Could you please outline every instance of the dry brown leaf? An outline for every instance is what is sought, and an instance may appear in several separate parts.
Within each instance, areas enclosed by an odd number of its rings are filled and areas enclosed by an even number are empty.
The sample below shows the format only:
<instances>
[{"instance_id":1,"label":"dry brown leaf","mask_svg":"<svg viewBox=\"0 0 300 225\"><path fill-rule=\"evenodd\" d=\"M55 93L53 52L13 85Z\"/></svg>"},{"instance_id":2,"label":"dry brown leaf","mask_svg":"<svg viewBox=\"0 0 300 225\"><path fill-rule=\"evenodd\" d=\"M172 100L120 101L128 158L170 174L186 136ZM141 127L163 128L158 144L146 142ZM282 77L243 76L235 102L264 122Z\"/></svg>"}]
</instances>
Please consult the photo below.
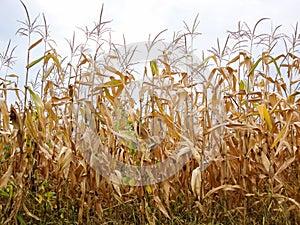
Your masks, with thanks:
<instances>
[{"instance_id":1,"label":"dry brown leaf","mask_svg":"<svg viewBox=\"0 0 300 225\"><path fill-rule=\"evenodd\" d=\"M258 104L257 109L263 121L264 120L265 120L267 124L269 131L273 131L272 130L273 127L272 122L269 111L267 109L265 104L261 104L263 105L259 105Z\"/></svg>"},{"instance_id":2,"label":"dry brown leaf","mask_svg":"<svg viewBox=\"0 0 300 225\"><path fill-rule=\"evenodd\" d=\"M280 194L276 193L272 195L274 196L272 197L277 198L281 198L289 201L293 203L298 209L299 211L300 209L300 203L298 202L296 202L298 201L294 199Z\"/></svg>"},{"instance_id":3,"label":"dry brown leaf","mask_svg":"<svg viewBox=\"0 0 300 225\"><path fill-rule=\"evenodd\" d=\"M31 217L38 221L40 221L40 218L29 211L24 202L23 204L23 208L26 214Z\"/></svg>"},{"instance_id":4,"label":"dry brown leaf","mask_svg":"<svg viewBox=\"0 0 300 225\"><path fill-rule=\"evenodd\" d=\"M295 161L296 157L297 156L293 156L293 157L283 162L277 171L276 170L275 176L279 176L277 175L279 174L287 168Z\"/></svg>"},{"instance_id":5,"label":"dry brown leaf","mask_svg":"<svg viewBox=\"0 0 300 225\"><path fill-rule=\"evenodd\" d=\"M200 194L202 179L201 169L202 168L198 167L197 168L193 170L191 180L191 185L193 193L197 196L200 197L201 192Z\"/></svg>"},{"instance_id":6,"label":"dry brown leaf","mask_svg":"<svg viewBox=\"0 0 300 225\"><path fill-rule=\"evenodd\" d=\"M280 141L280 140L284 139L283 136L285 136L287 132L287 129L288 131L286 124L281 130L280 132L276 137L274 141L271 146L271 149L275 148L275 147Z\"/></svg>"},{"instance_id":7,"label":"dry brown leaf","mask_svg":"<svg viewBox=\"0 0 300 225\"><path fill-rule=\"evenodd\" d=\"M9 114L6 103L5 99L1 98L0 99L0 111L2 116L1 120L2 118L2 125L4 130L7 131L9 130Z\"/></svg>"},{"instance_id":8,"label":"dry brown leaf","mask_svg":"<svg viewBox=\"0 0 300 225\"><path fill-rule=\"evenodd\" d=\"M270 170L270 162L268 158L264 152L261 152L261 157L262 163L264 167L267 172L268 174Z\"/></svg>"},{"instance_id":9,"label":"dry brown leaf","mask_svg":"<svg viewBox=\"0 0 300 225\"><path fill-rule=\"evenodd\" d=\"M160 198L158 197L160 196L154 195L153 197L158 208L164 215L166 217L169 219L170 219L170 217L166 209L162 203Z\"/></svg>"},{"instance_id":10,"label":"dry brown leaf","mask_svg":"<svg viewBox=\"0 0 300 225\"><path fill-rule=\"evenodd\" d=\"M59 153L57 161L58 161L59 171L62 172L63 172L65 178L67 178L69 170L70 164L71 160L72 162L73 157L71 148L70 148L63 146Z\"/></svg>"},{"instance_id":11,"label":"dry brown leaf","mask_svg":"<svg viewBox=\"0 0 300 225\"><path fill-rule=\"evenodd\" d=\"M46 143L41 140L38 140L39 148L41 152L45 154L46 159L52 159L53 153L53 149L49 147Z\"/></svg>"},{"instance_id":12,"label":"dry brown leaf","mask_svg":"<svg viewBox=\"0 0 300 225\"><path fill-rule=\"evenodd\" d=\"M8 182L11 176L13 170L12 163L8 168L4 175L0 178L0 189L7 185Z\"/></svg>"},{"instance_id":13,"label":"dry brown leaf","mask_svg":"<svg viewBox=\"0 0 300 225\"><path fill-rule=\"evenodd\" d=\"M238 189L242 190L242 187L239 185L234 185L227 184L219 186L215 188L214 188L205 194L204 198L206 198L213 194L214 193L220 190L229 191L236 191L234 190Z\"/></svg>"}]
</instances>

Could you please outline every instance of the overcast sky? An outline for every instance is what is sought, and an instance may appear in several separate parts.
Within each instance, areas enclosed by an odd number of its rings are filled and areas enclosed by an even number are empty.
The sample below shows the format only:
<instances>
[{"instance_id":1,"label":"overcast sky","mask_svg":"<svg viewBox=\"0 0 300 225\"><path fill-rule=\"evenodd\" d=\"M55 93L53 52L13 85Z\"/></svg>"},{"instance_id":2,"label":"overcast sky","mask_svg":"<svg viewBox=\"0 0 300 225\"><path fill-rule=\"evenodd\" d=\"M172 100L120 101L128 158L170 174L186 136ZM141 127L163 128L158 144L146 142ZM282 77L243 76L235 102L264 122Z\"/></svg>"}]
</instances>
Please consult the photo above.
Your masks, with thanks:
<instances>
[{"instance_id":1,"label":"overcast sky","mask_svg":"<svg viewBox=\"0 0 300 225\"><path fill-rule=\"evenodd\" d=\"M102 3L104 3L104 20L113 20L109 26L114 31L112 34L113 40L120 43L123 33L128 43L147 40L149 34L155 35L162 30L167 28L169 31L169 38L172 38L172 33L183 29L183 20L191 25L198 12L200 23L198 31L202 33L200 46L196 46L198 49L205 50L216 44L217 37L225 39L227 30L236 30L239 21L246 22L251 28L260 19L264 17L272 18L270 22L266 22L270 27L271 23L275 26L283 25L281 30L285 32L292 32L292 28L299 19L300 0L189 0L153 0L149 1L137 0L87 0L83 1L65 0L23 0L27 7L32 18L42 13L46 14L47 21L50 26L51 37L59 44L58 49L62 49L67 45L64 38L70 39L74 31L78 30L76 27L92 26L98 19ZM25 20L25 13L21 3L17 0L0 0L0 51L3 52L8 40L11 39L14 45L19 45L16 52L18 59L17 63L22 64L26 54L24 51L26 40L15 35L16 32L20 25L16 20Z\"/></svg>"}]
</instances>

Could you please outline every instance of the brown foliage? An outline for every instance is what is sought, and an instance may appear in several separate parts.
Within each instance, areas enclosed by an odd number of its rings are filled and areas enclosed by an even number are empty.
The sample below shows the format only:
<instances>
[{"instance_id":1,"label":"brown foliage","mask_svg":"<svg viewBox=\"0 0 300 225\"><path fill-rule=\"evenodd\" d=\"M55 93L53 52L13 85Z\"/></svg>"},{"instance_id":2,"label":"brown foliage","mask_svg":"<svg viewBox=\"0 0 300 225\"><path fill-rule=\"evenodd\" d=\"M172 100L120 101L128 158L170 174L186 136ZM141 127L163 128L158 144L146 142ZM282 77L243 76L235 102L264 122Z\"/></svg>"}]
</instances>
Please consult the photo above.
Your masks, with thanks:
<instances>
[{"instance_id":1,"label":"brown foliage","mask_svg":"<svg viewBox=\"0 0 300 225\"><path fill-rule=\"evenodd\" d=\"M17 104L7 107L7 91L15 91L18 98L20 90L3 86L11 78L7 76L2 88L3 96L0 100L0 210L1 214L0 223L25 222L29 224L63 222L63 223L98 224L108 222L163 224L194 224L214 222L235 224L239 223L270 224L281 223L292 224L300 222L300 177L300 110L299 91L300 59L296 50L300 46L296 28L290 46L288 37L274 33L257 35L250 28L230 33L224 47L210 50L210 57L204 57L201 64L185 70L179 69L172 62L172 55L163 54L157 58L161 66L155 65L156 61L151 61L151 82L143 82L140 91L146 98L138 103L125 89L135 82L133 73L113 45L109 45L111 53L105 59L103 65L96 60L102 57L100 52L106 23L102 19L102 10L100 20L92 31L86 31L88 39L85 45L75 46L74 39L69 42L72 54L67 63L59 57L45 36L29 46L28 51L44 43L47 50L42 58L28 63L27 71L43 61L40 95L36 89L26 86L25 93L29 92L31 99L28 105L25 98L24 109ZM79 139L86 129L85 124L80 120L80 116L87 119L91 127L97 130L97 138L90 141L129 165L148 165L162 161L176 151L180 154L192 153L191 159L176 175L163 182L142 187L134 186L134 181L122 176L122 171L116 171L116 179L121 179L129 185L120 185L101 176L95 169L104 165L93 146L85 146ZM172 43L172 47L188 49L185 42L189 36L196 36L196 19L192 31L178 36ZM281 43L286 43L286 50L279 48L280 54L276 55L273 51ZM115 58L120 64L120 68L114 68L109 62ZM209 76L202 75L210 61ZM252 51L256 46L258 50L258 60ZM261 45L268 50L259 53ZM154 46L159 35L149 44ZM127 107L124 115L120 105ZM242 31L247 32L247 37L241 35ZM87 49L92 42L95 48ZM84 89L90 92L81 96ZM95 78L102 82L95 83ZM186 108L179 108L186 103ZM154 91L162 91L155 95Z\"/></svg>"}]
</instances>

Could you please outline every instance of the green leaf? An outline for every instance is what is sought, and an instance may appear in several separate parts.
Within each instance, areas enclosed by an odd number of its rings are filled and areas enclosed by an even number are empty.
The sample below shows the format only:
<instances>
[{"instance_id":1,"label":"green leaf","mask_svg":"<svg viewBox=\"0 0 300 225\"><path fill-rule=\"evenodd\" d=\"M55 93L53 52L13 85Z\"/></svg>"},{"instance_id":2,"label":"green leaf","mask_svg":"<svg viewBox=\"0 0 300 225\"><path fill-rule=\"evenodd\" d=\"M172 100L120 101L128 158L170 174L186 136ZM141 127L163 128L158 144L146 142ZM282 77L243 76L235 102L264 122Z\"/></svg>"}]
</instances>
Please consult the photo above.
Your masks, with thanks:
<instances>
[{"instance_id":1,"label":"green leaf","mask_svg":"<svg viewBox=\"0 0 300 225\"><path fill-rule=\"evenodd\" d=\"M245 89L245 84L243 80L241 80L239 84L239 89L240 91L244 91Z\"/></svg>"},{"instance_id":2,"label":"green leaf","mask_svg":"<svg viewBox=\"0 0 300 225\"><path fill-rule=\"evenodd\" d=\"M40 115L40 110L44 108L44 105L40 97L33 91L31 89L29 86L25 86L25 90L26 88L29 92L34 103L37 110L39 117Z\"/></svg>"},{"instance_id":3,"label":"green leaf","mask_svg":"<svg viewBox=\"0 0 300 225\"><path fill-rule=\"evenodd\" d=\"M6 152L4 154L4 158L7 159L10 157L10 154Z\"/></svg>"},{"instance_id":4,"label":"green leaf","mask_svg":"<svg viewBox=\"0 0 300 225\"><path fill-rule=\"evenodd\" d=\"M55 193L56 192L50 191L48 192L47 192L44 194L48 201L49 201L56 198Z\"/></svg>"},{"instance_id":5,"label":"green leaf","mask_svg":"<svg viewBox=\"0 0 300 225\"><path fill-rule=\"evenodd\" d=\"M259 63L263 60L263 57L260 57L255 63L249 72L248 75L249 76L252 74L257 67ZM266 55L265 57L270 58L274 64L276 68L278 74L281 76L280 68L279 67L275 59L270 55Z\"/></svg>"},{"instance_id":6,"label":"green leaf","mask_svg":"<svg viewBox=\"0 0 300 225\"><path fill-rule=\"evenodd\" d=\"M0 190L0 196L9 197L11 196L6 192L1 189Z\"/></svg>"},{"instance_id":7,"label":"green leaf","mask_svg":"<svg viewBox=\"0 0 300 225\"><path fill-rule=\"evenodd\" d=\"M13 194L13 187L10 183L8 186L7 184L7 188L9 193L9 197L12 198Z\"/></svg>"},{"instance_id":8,"label":"green leaf","mask_svg":"<svg viewBox=\"0 0 300 225\"><path fill-rule=\"evenodd\" d=\"M244 92L249 93L252 87L251 83L247 81L249 80L245 79L243 80L241 80L239 84L239 90L242 91L246 91Z\"/></svg>"},{"instance_id":9,"label":"green leaf","mask_svg":"<svg viewBox=\"0 0 300 225\"><path fill-rule=\"evenodd\" d=\"M122 85L122 81L120 80L111 80L113 81L109 81L101 85L103 87L113 87L117 86Z\"/></svg>"},{"instance_id":10,"label":"green leaf","mask_svg":"<svg viewBox=\"0 0 300 225\"><path fill-rule=\"evenodd\" d=\"M124 178L123 176L123 182L125 185L129 185L128 184L130 180L130 177L125 176Z\"/></svg>"},{"instance_id":11,"label":"green leaf","mask_svg":"<svg viewBox=\"0 0 300 225\"><path fill-rule=\"evenodd\" d=\"M107 138L100 138L101 141L107 141L109 139Z\"/></svg>"},{"instance_id":12,"label":"green leaf","mask_svg":"<svg viewBox=\"0 0 300 225\"><path fill-rule=\"evenodd\" d=\"M159 76L157 75L159 75L159 71L158 67L157 62L156 60L151 60L150 63L150 65L153 77L155 75Z\"/></svg>"},{"instance_id":13,"label":"green leaf","mask_svg":"<svg viewBox=\"0 0 300 225\"><path fill-rule=\"evenodd\" d=\"M260 57L255 63L251 69L248 74L248 77L252 74L257 67L260 62L261 60L262 62L262 57Z\"/></svg>"},{"instance_id":14,"label":"green leaf","mask_svg":"<svg viewBox=\"0 0 300 225\"><path fill-rule=\"evenodd\" d=\"M271 59L275 66L278 74L281 76L281 74L280 69L275 59L270 55L269 55L265 57L271 58Z\"/></svg>"},{"instance_id":15,"label":"green leaf","mask_svg":"<svg viewBox=\"0 0 300 225\"><path fill-rule=\"evenodd\" d=\"M153 190L152 190L151 186L147 185L145 188L145 190L149 193L147 194L152 194Z\"/></svg>"},{"instance_id":16,"label":"green leaf","mask_svg":"<svg viewBox=\"0 0 300 225\"><path fill-rule=\"evenodd\" d=\"M23 218L19 213L17 216L18 222L19 220L20 225L26 225L26 223Z\"/></svg>"},{"instance_id":17,"label":"green leaf","mask_svg":"<svg viewBox=\"0 0 300 225\"><path fill-rule=\"evenodd\" d=\"M45 56L40 57L39 59L35 60L27 65L26 68L28 69L35 65L45 58Z\"/></svg>"},{"instance_id":18,"label":"green leaf","mask_svg":"<svg viewBox=\"0 0 300 225\"><path fill-rule=\"evenodd\" d=\"M45 58L45 64L47 63L50 58L54 61L54 63L58 71L58 73L57 74L61 82L64 83L64 78L61 73L62 69L62 67L56 55L51 53L48 53ZM46 74L49 72L48 70Z\"/></svg>"},{"instance_id":19,"label":"green leaf","mask_svg":"<svg viewBox=\"0 0 300 225\"><path fill-rule=\"evenodd\" d=\"M214 59L213 60L216 66L217 64L218 66L217 56L213 55L206 57L201 63L199 66L196 67L200 68L206 65L210 59Z\"/></svg>"},{"instance_id":20,"label":"green leaf","mask_svg":"<svg viewBox=\"0 0 300 225\"><path fill-rule=\"evenodd\" d=\"M110 94L108 89L104 87L104 91L106 95L105 96L108 101L113 105L114 105L115 101L115 100L111 94Z\"/></svg>"},{"instance_id":21,"label":"green leaf","mask_svg":"<svg viewBox=\"0 0 300 225\"><path fill-rule=\"evenodd\" d=\"M130 186L134 186L135 185L135 181L134 178L131 178L128 183Z\"/></svg>"}]
</instances>

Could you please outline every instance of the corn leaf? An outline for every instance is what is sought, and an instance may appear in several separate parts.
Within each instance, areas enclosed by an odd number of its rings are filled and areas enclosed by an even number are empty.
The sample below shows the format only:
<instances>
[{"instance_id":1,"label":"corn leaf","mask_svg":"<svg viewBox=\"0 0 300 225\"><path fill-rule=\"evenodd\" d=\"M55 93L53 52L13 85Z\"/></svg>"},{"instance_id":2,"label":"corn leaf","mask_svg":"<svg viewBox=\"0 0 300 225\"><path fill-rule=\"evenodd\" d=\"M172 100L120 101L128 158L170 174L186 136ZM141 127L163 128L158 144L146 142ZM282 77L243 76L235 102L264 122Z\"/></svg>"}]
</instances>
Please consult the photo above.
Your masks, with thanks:
<instances>
[{"instance_id":1,"label":"corn leaf","mask_svg":"<svg viewBox=\"0 0 300 225\"><path fill-rule=\"evenodd\" d=\"M113 81L109 81L101 85L103 87L113 87L117 86L122 85L122 81L120 80L111 80Z\"/></svg>"},{"instance_id":2,"label":"corn leaf","mask_svg":"<svg viewBox=\"0 0 300 225\"><path fill-rule=\"evenodd\" d=\"M9 115L10 117L9 113L5 100L2 98L0 98L0 110L1 114L0 116L2 117L1 120L2 124L1 124L3 127L5 131L9 130Z\"/></svg>"},{"instance_id":3,"label":"corn leaf","mask_svg":"<svg viewBox=\"0 0 300 225\"><path fill-rule=\"evenodd\" d=\"M275 59L273 59L275 58L270 55L268 55L264 57L270 58L273 63L274 63L276 70L279 76L280 75L281 76L280 68L279 67Z\"/></svg>"},{"instance_id":4,"label":"corn leaf","mask_svg":"<svg viewBox=\"0 0 300 225\"><path fill-rule=\"evenodd\" d=\"M33 91L31 89L29 86L25 86L25 87L29 92L34 103L37 110L39 117L40 115L40 110L44 109L44 105L40 97Z\"/></svg>"},{"instance_id":5,"label":"corn leaf","mask_svg":"<svg viewBox=\"0 0 300 225\"><path fill-rule=\"evenodd\" d=\"M13 170L12 165L13 164L11 164L5 173L0 179L0 189L7 185L8 182L11 176Z\"/></svg>"},{"instance_id":6,"label":"corn leaf","mask_svg":"<svg viewBox=\"0 0 300 225\"><path fill-rule=\"evenodd\" d=\"M153 197L156 204L158 208L164 215L166 217L170 219L170 217L166 209L162 203L161 198L160 200L159 196L154 195L154 197Z\"/></svg>"},{"instance_id":7,"label":"corn leaf","mask_svg":"<svg viewBox=\"0 0 300 225\"><path fill-rule=\"evenodd\" d=\"M300 90L297 90L294 92L289 96L288 96L287 100L288 102L293 104L295 101L295 97L300 94Z\"/></svg>"},{"instance_id":8,"label":"corn leaf","mask_svg":"<svg viewBox=\"0 0 300 225\"><path fill-rule=\"evenodd\" d=\"M124 76L121 72L110 66L105 65L104 68L110 72L111 72L119 76L120 76L121 79L125 78L124 77Z\"/></svg>"},{"instance_id":9,"label":"corn leaf","mask_svg":"<svg viewBox=\"0 0 300 225\"><path fill-rule=\"evenodd\" d=\"M265 169L269 174L270 171L270 162L267 156L264 152L261 152L261 157L262 163Z\"/></svg>"},{"instance_id":10,"label":"corn leaf","mask_svg":"<svg viewBox=\"0 0 300 225\"><path fill-rule=\"evenodd\" d=\"M294 155L293 157L283 162L275 174L275 176L276 176L286 169L287 168L294 162L295 162L296 157Z\"/></svg>"},{"instance_id":11,"label":"corn leaf","mask_svg":"<svg viewBox=\"0 0 300 225\"><path fill-rule=\"evenodd\" d=\"M219 186L210 190L211 191L208 191L204 197L204 198L208 197L214 193L218 192L219 190L230 191L236 191L236 189L242 189L240 185L235 185L225 184L220 186Z\"/></svg>"},{"instance_id":12,"label":"corn leaf","mask_svg":"<svg viewBox=\"0 0 300 225\"><path fill-rule=\"evenodd\" d=\"M8 77L19 78L19 76L15 74L9 74L5 76Z\"/></svg>"},{"instance_id":13,"label":"corn leaf","mask_svg":"<svg viewBox=\"0 0 300 225\"><path fill-rule=\"evenodd\" d=\"M28 49L29 51L35 47L42 42L43 38L40 38L40 39L31 45L30 45Z\"/></svg>"},{"instance_id":14,"label":"corn leaf","mask_svg":"<svg viewBox=\"0 0 300 225\"><path fill-rule=\"evenodd\" d=\"M46 57L44 56L41 57L36 60L35 60L27 65L26 68L28 69L32 67L38 63Z\"/></svg>"},{"instance_id":15,"label":"corn leaf","mask_svg":"<svg viewBox=\"0 0 300 225\"><path fill-rule=\"evenodd\" d=\"M259 113L261 118L266 121L269 131L271 131L273 126L272 125L271 117L270 116L269 112L264 104L260 104L262 105L258 105L257 108L257 109Z\"/></svg>"},{"instance_id":16,"label":"corn leaf","mask_svg":"<svg viewBox=\"0 0 300 225\"><path fill-rule=\"evenodd\" d=\"M283 128L275 139L272 145L271 144L271 149L273 149L278 143L284 135L286 132L287 128L285 125L284 128Z\"/></svg>"},{"instance_id":17,"label":"corn leaf","mask_svg":"<svg viewBox=\"0 0 300 225\"><path fill-rule=\"evenodd\" d=\"M257 67L260 62L262 61L262 57L258 59L253 66L250 71L249 70L248 76L252 75L254 71Z\"/></svg>"},{"instance_id":18,"label":"corn leaf","mask_svg":"<svg viewBox=\"0 0 300 225\"><path fill-rule=\"evenodd\" d=\"M47 56L47 58L52 58L52 59L54 62L56 66L59 70L63 70L62 69L61 65L58 59L54 54L50 53L48 53Z\"/></svg>"},{"instance_id":19,"label":"corn leaf","mask_svg":"<svg viewBox=\"0 0 300 225\"><path fill-rule=\"evenodd\" d=\"M159 74L159 69L157 63L157 61L155 60L151 60L150 62L150 66L152 73L153 76L156 75L158 76Z\"/></svg>"},{"instance_id":20,"label":"corn leaf","mask_svg":"<svg viewBox=\"0 0 300 225\"><path fill-rule=\"evenodd\" d=\"M44 82L51 73L54 68L55 64L52 64L49 68L45 73L43 76L41 81Z\"/></svg>"}]
</instances>

